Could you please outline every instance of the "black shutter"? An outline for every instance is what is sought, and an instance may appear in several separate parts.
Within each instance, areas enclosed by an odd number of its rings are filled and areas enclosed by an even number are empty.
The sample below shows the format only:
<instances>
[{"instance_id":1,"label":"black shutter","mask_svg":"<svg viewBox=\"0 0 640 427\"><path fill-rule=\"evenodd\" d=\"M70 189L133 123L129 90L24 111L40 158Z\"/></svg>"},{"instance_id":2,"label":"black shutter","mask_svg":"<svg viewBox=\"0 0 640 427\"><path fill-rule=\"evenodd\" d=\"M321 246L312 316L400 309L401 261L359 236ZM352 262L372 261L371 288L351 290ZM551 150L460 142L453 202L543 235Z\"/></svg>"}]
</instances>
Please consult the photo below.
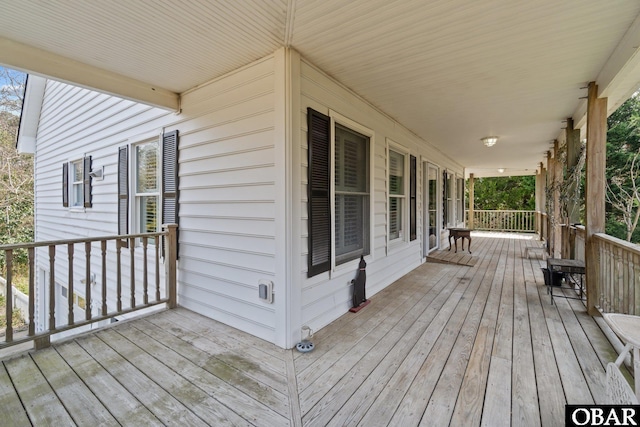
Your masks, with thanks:
<instances>
[{"instance_id":1,"label":"black shutter","mask_svg":"<svg viewBox=\"0 0 640 427\"><path fill-rule=\"evenodd\" d=\"M415 156L411 155L410 158L410 192L409 196L410 208L410 241L416 240L417 236L417 223L416 219L417 211L416 186L417 160Z\"/></svg>"},{"instance_id":2,"label":"black shutter","mask_svg":"<svg viewBox=\"0 0 640 427\"><path fill-rule=\"evenodd\" d=\"M443 182L442 186L443 192L443 204L442 202L443 208L443 219L442 228L446 230L448 223L447 224L448 212L448 203L447 199L448 189L447 173L446 168L443 172Z\"/></svg>"},{"instance_id":3,"label":"black shutter","mask_svg":"<svg viewBox=\"0 0 640 427\"><path fill-rule=\"evenodd\" d=\"M68 163L64 163L62 169L62 201L63 207L67 207L69 206L69 202L68 198L69 194L68 183L69 175L69 171L68 169L69 165Z\"/></svg>"},{"instance_id":4,"label":"black shutter","mask_svg":"<svg viewBox=\"0 0 640 427\"><path fill-rule=\"evenodd\" d=\"M308 107L307 113L308 123L308 257L308 277L314 276L330 269L331 251L331 224L330 201L330 118Z\"/></svg>"},{"instance_id":5,"label":"black shutter","mask_svg":"<svg viewBox=\"0 0 640 427\"><path fill-rule=\"evenodd\" d=\"M119 149L118 158L118 234L123 235L128 234L128 226L129 200L128 193L129 187L128 164L128 147L124 146Z\"/></svg>"},{"instance_id":6,"label":"black shutter","mask_svg":"<svg viewBox=\"0 0 640 427\"><path fill-rule=\"evenodd\" d=\"M92 207L92 179L90 175L92 168L92 156L86 156L83 160L83 187L84 207Z\"/></svg>"},{"instance_id":7,"label":"black shutter","mask_svg":"<svg viewBox=\"0 0 640 427\"><path fill-rule=\"evenodd\" d=\"M163 134L162 141L162 213L161 224L178 224L179 219L178 216L179 211L178 202L179 198L178 167L178 130ZM162 248L164 256L164 243Z\"/></svg>"}]
</instances>

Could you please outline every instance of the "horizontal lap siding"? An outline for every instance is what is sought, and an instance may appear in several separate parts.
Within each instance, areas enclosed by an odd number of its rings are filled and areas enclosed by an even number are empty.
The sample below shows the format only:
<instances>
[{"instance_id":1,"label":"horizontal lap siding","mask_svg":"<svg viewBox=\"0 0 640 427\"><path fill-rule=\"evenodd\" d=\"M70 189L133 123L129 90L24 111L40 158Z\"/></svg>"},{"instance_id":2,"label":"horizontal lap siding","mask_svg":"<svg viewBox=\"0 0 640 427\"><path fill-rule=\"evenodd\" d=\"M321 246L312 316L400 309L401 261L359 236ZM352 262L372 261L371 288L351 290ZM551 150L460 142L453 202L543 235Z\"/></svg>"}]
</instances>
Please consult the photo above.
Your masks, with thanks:
<instances>
[{"instance_id":1,"label":"horizontal lap siding","mask_svg":"<svg viewBox=\"0 0 640 427\"><path fill-rule=\"evenodd\" d=\"M274 341L275 321L274 307L258 299L258 281L275 279L275 240L274 77L274 60L269 57L182 96L182 114L176 114L88 90L48 81L38 133L36 172L36 238L45 240L117 234L117 170L118 148L138 135L177 129L179 134L180 218L180 259L178 264L179 304L270 341ZM92 155L94 168L104 167L104 181L93 181L93 207L77 213L61 206L61 164L86 155ZM56 263L61 283L66 283L66 256L59 252ZM100 283L99 248L93 247L93 269ZM108 277L115 276L115 252L109 249ZM41 256L38 263L44 270L48 268L47 257ZM123 280L128 282L128 259L123 267ZM84 246L76 248L76 256L84 257ZM76 276L85 274L78 265Z\"/></svg>"},{"instance_id":2,"label":"horizontal lap siding","mask_svg":"<svg viewBox=\"0 0 640 427\"><path fill-rule=\"evenodd\" d=\"M422 161L427 160L462 173L462 168L441 154L389 117L308 63L303 60L301 66L301 104L300 113L301 133L300 137L301 149L300 162L302 178L298 196L301 202L301 229L300 280L302 284L302 322L317 330L347 311L351 306L352 288L350 281L355 278L357 270L357 260L339 267L332 274L324 273L308 279L306 270L308 250L307 183L307 129L306 110L310 107L324 114L331 110L374 131L373 164L373 187L370 193L373 198L372 250L373 260L367 267L367 297L380 291L403 275L420 265L422 261ZM387 246L388 219L386 149L387 138L404 147L417 158L417 239L410 242ZM405 228L408 233L408 224Z\"/></svg>"},{"instance_id":3,"label":"horizontal lap siding","mask_svg":"<svg viewBox=\"0 0 640 427\"><path fill-rule=\"evenodd\" d=\"M130 136L153 129L157 130L173 115L165 111L92 91L49 80L46 87L38 130L35 163L35 204L36 219L35 240L40 241L100 236L117 234L117 147L125 143ZM92 168L97 169L104 167L104 179L92 181L92 207L76 210L62 206L62 164L71 160L79 160L85 155L92 156ZM96 276L96 285L92 285L94 315L101 305L101 252L99 243L93 243L91 255L91 272ZM74 289L80 296L85 297L85 254L84 244L77 244L74 248ZM108 242L107 266L108 308L115 311L116 295L115 243ZM68 288L68 270L67 247L57 247L55 260L56 282ZM128 307L130 303L129 278L130 265L128 249L123 249L123 306ZM48 249L42 248L37 251L37 266L44 271L49 271ZM40 291L37 308L37 321L39 329L45 327L48 316L41 315L44 305ZM135 262L137 278L142 279L142 249L137 249ZM136 304L142 303L142 280L137 280ZM56 320L66 323L66 311L56 313ZM151 287L155 282L153 269L148 277ZM36 277L40 290L43 283L39 273ZM152 289L149 293L152 300L156 292ZM154 256L150 247L149 257ZM55 298L62 298L58 292Z\"/></svg>"},{"instance_id":4,"label":"horizontal lap siding","mask_svg":"<svg viewBox=\"0 0 640 427\"><path fill-rule=\"evenodd\" d=\"M180 244L179 279L180 284L179 303L183 306L273 342L275 335L275 314L273 305L267 304L258 298L258 284L261 279L275 281L275 221L274 86L274 59L269 58L188 94L182 100L183 116L196 117L177 126L180 131Z\"/></svg>"}]
</instances>

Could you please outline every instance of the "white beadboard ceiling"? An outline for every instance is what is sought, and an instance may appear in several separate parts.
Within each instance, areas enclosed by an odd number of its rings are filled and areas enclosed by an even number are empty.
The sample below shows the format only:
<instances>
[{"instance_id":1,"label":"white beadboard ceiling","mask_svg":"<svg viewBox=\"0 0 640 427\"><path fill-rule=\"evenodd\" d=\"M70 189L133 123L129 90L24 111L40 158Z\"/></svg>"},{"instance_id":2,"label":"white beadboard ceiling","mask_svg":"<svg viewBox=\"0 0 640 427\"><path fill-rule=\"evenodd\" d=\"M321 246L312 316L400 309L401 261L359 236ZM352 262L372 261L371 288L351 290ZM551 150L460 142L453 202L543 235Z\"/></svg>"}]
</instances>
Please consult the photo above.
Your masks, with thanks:
<instances>
[{"instance_id":1,"label":"white beadboard ceiling","mask_svg":"<svg viewBox=\"0 0 640 427\"><path fill-rule=\"evenodd\" d=\"M640 2L636 0L547 0L525 1L503 0L245 0L208 1L204 0L115 0L93 1L59 0L0 0L0 42L53 55L53 61L27 61L18 53L0 55L0 63L19 68L30 64L28 71L51 76L47 69L65 60L150 86L153 90L180 93L269 54L284 45L294 47L302 56L391 116L406 127L453 158L477 176L498 175L497 168L506 168L505 174L532 174L543 158L553 139L558 138L565 118L572 117L580 124L587 81L598 81L603 96L609 96L611 107L619 104L640 85ZM479 138L490 135L501 136L495 147L485 148Z\"/></svg>"}]
</instances>

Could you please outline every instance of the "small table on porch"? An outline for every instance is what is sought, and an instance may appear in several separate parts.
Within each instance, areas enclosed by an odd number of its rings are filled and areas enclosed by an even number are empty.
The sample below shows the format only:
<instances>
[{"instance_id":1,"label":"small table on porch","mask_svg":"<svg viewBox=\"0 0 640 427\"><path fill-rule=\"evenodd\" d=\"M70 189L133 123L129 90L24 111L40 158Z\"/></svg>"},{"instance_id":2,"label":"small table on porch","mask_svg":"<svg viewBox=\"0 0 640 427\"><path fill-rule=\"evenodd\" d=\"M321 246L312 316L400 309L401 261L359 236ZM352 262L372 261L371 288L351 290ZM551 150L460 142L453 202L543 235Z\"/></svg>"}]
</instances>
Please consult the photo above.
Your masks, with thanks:
<instances>
[{"instance_id":1,"label":"small table on porch","mask_svg":"<svg viewBox=\"0 0 640 427\"><path fill-rule=\"evenodd\" d=\"M579 297L572 297L564 295L554 295L565 298L583 300L583 276L585 273L585 265L583 261L573 259L547 258L547 267L551 273L555 271L565 273L570 275L572 274L576 274L580 275L580 282L578 283L580 294L579 292ZM553 291L554 286L552 284L547 288L551 296L551 303L553 306L553 300L554 296ZM573 285L570 287L563 287L566 289L575 289Z\"/></svg>"},{"instance_id":2,"label":"small table on porch","mask_svg":"<svg viewBox=\"0 0 640 427\"><path fill-rule=\"evenodd\" d=\"M451 239L454 238L455 250L457 254L457 240L462 238L462 251L464 251L464 239L466 238L468 241L468 248L469 254L471 254L470 247L471 242L471 238L470 234L472 229L464 228L448 228L449 232L449 246L450 244L449 251L451 248Z\"/></svg>"}]
</instances>

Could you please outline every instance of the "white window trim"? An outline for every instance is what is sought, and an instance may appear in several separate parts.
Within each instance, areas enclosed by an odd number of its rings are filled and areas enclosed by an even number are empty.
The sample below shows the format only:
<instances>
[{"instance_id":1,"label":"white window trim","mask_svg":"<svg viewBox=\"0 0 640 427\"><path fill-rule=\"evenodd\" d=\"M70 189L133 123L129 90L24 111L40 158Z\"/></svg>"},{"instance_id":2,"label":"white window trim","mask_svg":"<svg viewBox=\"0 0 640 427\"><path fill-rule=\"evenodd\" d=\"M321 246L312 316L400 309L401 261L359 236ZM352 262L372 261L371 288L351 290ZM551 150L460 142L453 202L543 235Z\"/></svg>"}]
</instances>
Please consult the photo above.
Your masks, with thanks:
<instances>
[{"instance_id":1,"label":"white window trim","mask_svg":"<svg viewBox=\"0 0 640 427\"><path fill-rule=\"evenodd\" d=\"M80 185L82 196L82 200L79 205L74 205L74 201L75 195L74 188L76 181L73 180L74 172L74 163L80 163L84 169L84 157L69 159L68 162L68 183L67 187L68 197L68 210L71 212L77 212L79 213L86 212L84 205L84 200L85 196L84 191L84 170L83 173L83 179L80 180Z\"/></svg>"},{"instance_id":2,"label":"white window trim","mask_svg":"<svg viewBox=\"0 0 640 427\"><path fill-rule=\"evenodd\" d=\"M141 233L140 224L140 214L138 204L139 193L137 191L137 158L136 147L140 145L155 141L158 147L157 172L158 187L157 196L157 231L161 231L161 227L162 197L162 131L153 131L144 133L128 139L129 153L129 233L134 234ZM141 239L136 239L137 245L141 244ZM149 249L153 249L154 245L149 244Z\"/></svg>"},{"instance_id":3,"label":"white window trim","mask_svg":"<svg viewBox=\"0 0 640 427\"><path fill-rule=\"evenodd\" d=\"M455 227L457 222L456 215L456 190L457 184L456 179L456 174L453 172L447 171L447 179L449 182L449 186L447 189L446 200L443 201L447 206L447 213L446 224L445 229L449 227ZM447 184L443 182L443 186Z\"/></svg>"},{"instance_id":4,"label":"white window trim","mask_svg":"<svg viewBox=\"0 0 640 427\"><path fill-rule=\"evenodd\" d=\"M392 249L398 246L409 242L409 213L408 202L410 187L409 189L410 182L409 159L410 151L405 147L388 138L386 140L386 180L387 184L386 189L386 203L387 229L386 236L388 253ZM389 200L391 196L389 185L390 157L390 151L394 151L404 156L404 191L402 207L402 216L401 220L402 228L402 235L396 239L391 239L390 223ZM416 171L417 174L417 166Z\"/></svg>"},{"instance_id":5,"label":"white window trim","mask_svg":"<svg viewBox=\"0 0 640 427\"><path fill-rule=\"evenodd\" d=\"M456 213L456 223L459 224L464 223L465 219L465 214L464 209L465 203L464 196L465 184L464 179L460 175L456 173L455 175L456 185L456 196L455 201L456 209L455 207ZM461 178L462 180L462 187L458 188L458 183ZM459 188L460 189L460 194L458 194Z\"/></svg>"},{"instance_id":6,"label":"white window trim","mask_svg":"<svg viewBox=\"0 0 640 427\"><path fill-rule=\"evenodd\" d=\"M374 213L374 167L375 135L374 131L330 109L329 116L331 121L330 132L330 195L331 225L335 224L335 127L337 123L369 138L369 242L369 254L364 257L366 262L370 262L375 258L374 253L374 221L375 217ZM343 273L346 270L352 271L359 263L359 259L352 260L336 266L335 241L335 230L332 228L331 237L331 263L330 278L335 274Z\"/></svg>"}]
</instances>

